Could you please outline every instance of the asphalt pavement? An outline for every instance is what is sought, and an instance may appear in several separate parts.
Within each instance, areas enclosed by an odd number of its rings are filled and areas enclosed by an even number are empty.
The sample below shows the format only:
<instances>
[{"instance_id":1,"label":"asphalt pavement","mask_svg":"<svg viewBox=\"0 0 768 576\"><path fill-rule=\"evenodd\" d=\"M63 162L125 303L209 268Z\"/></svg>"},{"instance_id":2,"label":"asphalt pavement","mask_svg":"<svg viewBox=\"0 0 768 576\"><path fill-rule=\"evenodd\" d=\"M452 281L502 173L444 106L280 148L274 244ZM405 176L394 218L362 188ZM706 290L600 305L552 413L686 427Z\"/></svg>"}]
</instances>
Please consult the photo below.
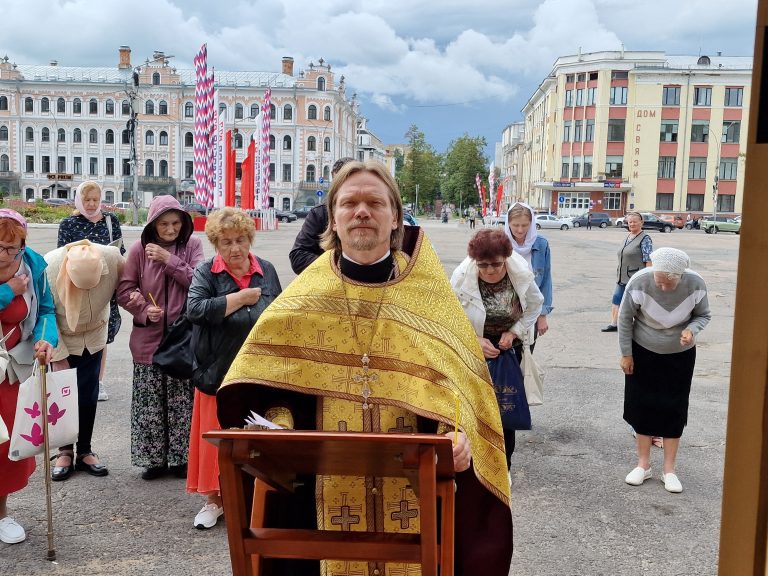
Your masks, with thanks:
<instances>
[{"instance_id":1,"label":"asphalt pavement","mask_svg":"<svg viewBox=\"0 0 768 576\"><path fill-rule=\"evenodd\" d=\"M707 235L699 231L651 232L655 247L670 246L688 251L693 266L707 281L713 320L699 338L689 417L678 457L678 474L685 490L680 494L666 493L660 480L662 451L653 448L654 478L638 488L624 484L624 476L635 466L634 439L622 418L623 376L619 368L616 334L599 332L608 320L618 248L626 233L619 229L546 230L552 251L555 308L549 320L550 330L536 345L536 358L546 370L545 405L532 408L533 431L519 433L511 474L515 531L515 551L510 573L519 576L587 575L636 576L716 575L729 375L739 237L731 234ZM124 311L123 329L109 349L106 380L110 400L99 404L93 446L111 471L104 479L77 472L69 481L53 484L56 563L47 562L46 509L41 459L28 487L8 499L9 513L27 529L28 539L19 545L0 544L0 575L90 574L116 576L154 574L207 576L231 573L224 522L209 531L198 531L191 524L204 499L185 493L184 481L169 477L149 482L140 478L141 469L130 465L130 413L132 362L128 346L131 321ZM471 231L457 221L422 220L423 227L437 249L448 275L464 257ZM275 265L284 287L294 278L287 256L302 221L281 225L278 231L257 233L253 250ZM43 253L55 247L56 227L31 227L28 245ZM139 238L138 230L125 230L127 245ZM214 253L206 241L206 256Z\"/></svg>"}]
</instances>

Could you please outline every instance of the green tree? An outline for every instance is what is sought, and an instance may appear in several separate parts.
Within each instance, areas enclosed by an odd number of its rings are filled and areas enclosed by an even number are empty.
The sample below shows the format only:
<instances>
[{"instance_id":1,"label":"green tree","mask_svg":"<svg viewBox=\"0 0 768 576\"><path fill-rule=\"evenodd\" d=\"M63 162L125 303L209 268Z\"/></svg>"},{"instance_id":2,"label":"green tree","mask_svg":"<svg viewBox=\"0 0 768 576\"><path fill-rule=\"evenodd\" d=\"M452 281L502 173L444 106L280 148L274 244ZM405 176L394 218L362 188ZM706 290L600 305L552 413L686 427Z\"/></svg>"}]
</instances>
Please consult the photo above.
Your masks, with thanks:
<instances>
[{"instance_id":1,"label":"green tree","mask_svg":"<svg viewBox=\"0 0 768 576\"><path fill-rule=\"evenodd\" d=\"M454 203L458 207L464 207L479 204L479 198L475 182L476 174L479 174L487 189L488 161L483 151L487 144L485 137L470 137L467 133L450 143L444 160L441 187L444 202Z\"/></svg>"},{"instance_id":2,"label":"green tree","mask_svg":"<svg viewBox=\"0 0 768 576\"><path fill-rule=\"evenodd\" d=\"M410 147L399 177L401 192L406 204L416 204L416 191L418 190L418 205L421 206L434 203L435 196L439 190L441 157L427 141L424 134L416 125L412 125L405 135L408 140Z\"/></svg>"}]
</instances>

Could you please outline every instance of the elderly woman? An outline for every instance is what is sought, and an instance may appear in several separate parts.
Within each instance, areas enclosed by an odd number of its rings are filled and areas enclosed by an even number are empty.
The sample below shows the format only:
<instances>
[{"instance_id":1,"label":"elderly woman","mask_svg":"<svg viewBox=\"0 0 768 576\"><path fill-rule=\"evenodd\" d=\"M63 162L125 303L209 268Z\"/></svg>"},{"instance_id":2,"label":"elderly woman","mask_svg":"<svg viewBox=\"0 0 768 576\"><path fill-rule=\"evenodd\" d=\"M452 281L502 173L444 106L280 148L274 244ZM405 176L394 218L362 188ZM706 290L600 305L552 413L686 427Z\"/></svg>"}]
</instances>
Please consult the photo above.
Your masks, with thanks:
<instances>
[{"instance_id":1,"label":"elderly woman","mask_svg":"<svg viewBox=\"0 0 768 576\"><path fill-rule=\"evenodd\" d=\"M122 234L119 221L115 214L102 212L101 205L102 192L98 183L92 180L87 180L77 187L75 195L75 203L76 209L73 215L62 220L59 226L57 248L84 239L103 245L119 245L121 254L125 254L125 249L122 242ZM107 344L112 343L121 325L121 317L115 294L110 301L110 312L107 337ZM98 401L108 401L108 395L103 384L103 377L107 353L104 347L100 369Z\"/></svg>"},{"instance_id":2,"label":"elderly woman","mask_svg":"<svg viewBox=\"0 0 768 576\"><path fill-rule=\"evenodd\" d=\"M690 260L684 251L664 247L650 254L654 265L635 274L628 283L619 314L618 334L621 353L620 365L625 375L624 419L636 430L638 464L626 477L625 481L631 485L640 485L651 476L650 453L652 436L664 437L664 458L662 480L667 491L677 493L682 492L682 486L675 472L675 464L681 435L687 422L689 397L696 354L695 336L709 323L710 317L706 285L701 276L689 268Z\"/></svg>"},{"instance_id":3,"label":"elderly woman","mask_svg":"<svg viewBox=\"0 0 768 576\"><path fill-rule=\"evenodd\" d=\"M42 256L26 246L27 226L25 219L14 210L0 209L0 322L5 349L14 354L10 355L11 362L3 372L0 384L0 416L8 428L9 433L13 433L20 375L31 373L32 352L46 363L51 361L53 346L59 344L53 300L45 275L46 263ZM8 515L7 504L8 496L24 488L35 468L35 457L12 462L8 457L9 442L0 444L0 541L10 544L21 542L27 537L23 527ZM26 370L16 365L19 352L25 351L28 346Z\"/></svg>"},{"instance_id":4,"label":"elderly woman","mask_svg":"<svg viewBox=\"0 0 768 576\"><path fill-rule=\"evenodd\" d=\"M525 260L513 251L512 243L502 230L495 229L482 229L469 241L468 256L454 271L451 278L451 284L475 330L482 351L486 359L491 365L504 354L510 355L514 367L509 382L516 382L520 388L520 397L524 399L521 374L517 358L512 350L516 342L521 340L539 317L544 299L534 280L534 276ZM515 445L515 429L505 427L504 432L507 465L511 465L511 458ZM504 427L504 416L502 409L502 423Z\"/></svg>"},{"instance_id":5,"label":"elderly woman","mask_svg":"<svg viewBox=\"0 0 768 576\"><path fill-rule=\"evenodd\" d=\"M511 242L514 252L524 258L533 272L536 284L544 299L543 305L534 330L534 340L548 331L548 316L552 310L552 287L551 258L549 244L545 237L538 235L537 227L533 225L535 215L533 209L525 203L517 202L508 209L504 231ZM515 350L520 362L522 351L520 347Z\"/></svg>"},{"instance_id":6,"label":"elderly woman","mask_svg":"<svg viewBox=\"0 0 768 576\"><path fill-rule=\"evenodd\" d=\"M145 468L141 478L150 481L165 474L168 469L177 477L186 478L189 431L192 411L192 388L189 380L172 378L166 375L153 365L153 356L159 345L168 326L184 313L188 291L195 266L203 259L202 241L193 234L192 219L173 196L156 196L150 204L147 223L143 229L140 242L134 243L129 251L126 266L117 291L118 301L134 318L129 347L133 357L133 389L131 409L131 459L133 465Z\"/></svg>"},{"instance_id":7,"label":"elderly woman","mask_svg":"<svg viewBox=\"0 0 768 576\"><path fill-rule=\"evenodd\" d=\"M220 491L217 452L216 448L202 439L202 433L220 428L217 416L216 393L229 367L253 326L261 314L282 290L276 271L271 263L255 256L250 250L255 234L254 221L241 209L225 208L213 213L208 219L205 230L209 240L216 250L216 255L203 263L196 269L189 292L187 313L190 320L199 326L195 356L195 369L193 377L195 391L189 454L189 474L187 480L187 492L205 495L208 500L193 521L197 529L211 529L223 513Z\"/></svg>"},{"instance_id":8,"label":"elderly woman","mask_svg":"<svg viewBox=\"0 0 768 576\"><path fill-rule=\"evenodd\" d=\"M648 267L652 265L651 253L653 249L653 244L650 236L642 230L643 218L639 212L628 212L624 220L628 228L628 234L618 251L617 282L612 299L611 318L611 323L600 330L604 332L617 332L617 320L619 309L626 286L630 278L638 271L644 267Z\"/></svg>"}]
</instances>

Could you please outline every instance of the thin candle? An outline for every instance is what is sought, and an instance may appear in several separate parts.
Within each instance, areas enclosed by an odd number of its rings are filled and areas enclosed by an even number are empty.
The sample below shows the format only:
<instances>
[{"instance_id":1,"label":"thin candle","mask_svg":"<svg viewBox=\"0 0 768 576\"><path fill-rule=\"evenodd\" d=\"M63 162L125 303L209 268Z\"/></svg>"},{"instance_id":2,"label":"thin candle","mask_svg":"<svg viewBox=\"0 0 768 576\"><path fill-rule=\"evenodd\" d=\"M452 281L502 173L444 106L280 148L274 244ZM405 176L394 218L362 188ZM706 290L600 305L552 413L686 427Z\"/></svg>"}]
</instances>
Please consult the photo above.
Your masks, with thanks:
<instances>
[{"instance_id":1,"label":"thin candle","mask_svg":"<svg viewBox=\"0 0 768 576\"><path fill-rule=\"evenodd\" d=\"M150 291L148 294L150 300L155 307L159 307Z\"/></svg>"}]
</instances>

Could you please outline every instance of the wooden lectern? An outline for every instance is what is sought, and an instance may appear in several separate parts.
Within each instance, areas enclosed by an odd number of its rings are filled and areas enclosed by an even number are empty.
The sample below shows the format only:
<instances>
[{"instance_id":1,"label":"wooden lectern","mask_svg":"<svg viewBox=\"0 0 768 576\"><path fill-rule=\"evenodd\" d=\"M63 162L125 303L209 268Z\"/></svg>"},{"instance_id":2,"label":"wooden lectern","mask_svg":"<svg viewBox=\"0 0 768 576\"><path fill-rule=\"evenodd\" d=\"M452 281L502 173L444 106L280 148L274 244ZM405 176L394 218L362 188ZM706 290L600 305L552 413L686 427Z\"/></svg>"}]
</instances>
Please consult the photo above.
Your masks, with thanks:
<instances>
[{"instance_id":1,"label":"wooden lectern","mask_svg":"<svg viewBox=\"0 0 768 576\"><path fill-rule=\"evenodd\" d=\"M440 565L440 576L453 576L454 520L454 475L451 440L448 436L427 434L354 433L275 430L253 431L227 430L204 433L202 437L219 446L220 481L234 576L259 576L262 558L321 559L421 563L423 576L437 576ZM407 478L419 500L421 534L406 534L270 528L264 525L265 496L269 490L293 491L293 483L298 475L345 475ZM251 517L247 515L244 473L256 478ZM440 500L440 544L438 544L438 496Z\"/></svg>"}]
</instances>

